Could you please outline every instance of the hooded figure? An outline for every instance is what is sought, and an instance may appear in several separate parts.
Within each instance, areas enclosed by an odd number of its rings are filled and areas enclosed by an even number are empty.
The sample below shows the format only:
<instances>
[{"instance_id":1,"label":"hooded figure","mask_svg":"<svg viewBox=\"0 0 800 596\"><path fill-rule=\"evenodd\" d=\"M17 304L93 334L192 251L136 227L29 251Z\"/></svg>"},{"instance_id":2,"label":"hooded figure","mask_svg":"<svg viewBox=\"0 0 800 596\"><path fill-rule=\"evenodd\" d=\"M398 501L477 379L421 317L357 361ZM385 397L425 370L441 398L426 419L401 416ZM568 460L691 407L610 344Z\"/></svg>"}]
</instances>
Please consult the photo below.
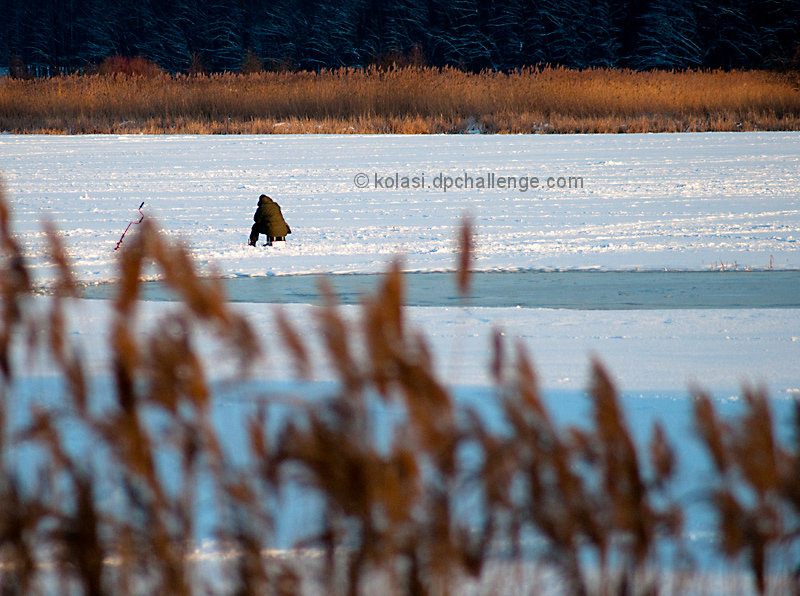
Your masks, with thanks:
<instances>
[{"instance_id":1,"label":"hooded figure","mask_svg":"<svg viewBox=\"0 0 800 596\"><path fill-rule=\"evenodd\" d=\"M285 236L291 233L291 230L283 218L280 206L269 197L262 194L259 199L258 207L254 215L254 224L251 229L249 240L249 245L255 246L260 234L265 234L267 237L267 244L271 245L274 240L282 241L285 240Z\"/></svg>"}]
</instances>

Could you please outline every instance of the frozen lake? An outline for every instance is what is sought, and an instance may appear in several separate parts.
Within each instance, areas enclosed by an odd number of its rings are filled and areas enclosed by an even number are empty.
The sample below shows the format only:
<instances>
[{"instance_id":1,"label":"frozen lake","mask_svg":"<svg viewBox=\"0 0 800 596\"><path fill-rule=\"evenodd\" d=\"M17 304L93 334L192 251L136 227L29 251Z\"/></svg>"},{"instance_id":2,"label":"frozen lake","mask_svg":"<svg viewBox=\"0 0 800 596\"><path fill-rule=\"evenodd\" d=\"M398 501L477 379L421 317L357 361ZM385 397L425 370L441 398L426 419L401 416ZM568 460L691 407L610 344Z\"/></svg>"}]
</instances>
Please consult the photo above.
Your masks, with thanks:
<instances>
[{"instance_id":1,"label":"frozen lake","mask_svg":"<svg viewBox=\"0 0 800 596\"><path fill-rule=\"evenodd\" d=\"M343 304L354 304L380 280L379 274L398 258L406 274L409 317L430 337L439 370L453 386L487 384L483 363L493 328L503 329L529 347L546 387L584 388L589 354L601 355L624 390L685 390L691 381L729 397L746 381L762 382L775 397L797 394L800 351L800 280L800 133L737 133L624 135L236 136L70 136L0 135L0 165L13 218L12 228L38 286L52 285L56 271L47 253L41 222L50 220L58 229L88 298L112 296L120 257L135 239L138 227L132 226L119 251L113 250L144 200L143 214L188 250L202 272L226 278L227 292L267 339L275 331L267 302L283 303L307 337L313 335L319 275L328 275ZM258 194L264 192L277 199L293 232L281 249L246 246ZM111 304L106 301L80 300L76 338L85 340L97 374L106 374L103 331ZM465 215L471 216L475 239L471 296L462 300L447 272L455 267L459 227ZM173 306L157 283L145 287L142 310L154 316ZM263 375L283 381L292 369L274 349ZM549 177L583 177L583 188L548 188ZM419 188L402 188L405 176L426 180ZM544 186L520 188L520 180L537 177ZM160 271L147 267L144 277L156 280Z\"/></svg>"},{"instance_id":2,"label":"frozen lake","mask_svg":"<svg viewBox=\"0 0 800 596\"><path fill-rule=\"evenodd\" d=\"M471 291L468 297L459 295L454 272L404 273L407 306L460 306L546 308L595 310L777 308L800 308L800 271L653 272L613 271L516 271L512 272L475 272L471 278ZM357 304L378 287L382 276L375 274L341 274L337 275L301 275L230 278L223 280L230 300L236 302L265 303L320 303L320 282L328 281L342 304ZM175 296L160 281L143 284L142 297L147 300L174 300ZM116 288L114 284L98 284L85 287L84 296L88 298L113 298Z\"/></svg>"},{"instance_id":3,"label":"frozen lake","mask_svg":"<svg viewBox=\"0 0 800 596\"><path fill-rule=\"evenodd\" d=\"M712 553L715 523L697 496L711 466L698 443L691 418L693 389L708 391L723 417L742 412L741 387L762 387L768 393L778 436L788 443L795 400L800 393L797 366L800 354L800 136L797 132L710 134L515 136L110 136L52 137L4 135L0 138L0 165L13 218L12 226L38 287L53 285L56 270L46 252L42 221L51 221L60 232L87 298L68 302L68 339L82 355L95 402L105 404L114 386L114 296L120 254L130 247L138 228L133 225L119 252L113 250L143 200L145 218L158 222L167 237L183 244L204 273L222 276L229 296L265 349L247 379L231 363L229 350L202 329L193 340L212 386L210 418L233 467L247 467L247 422L267 409L274 424L301 416L291 397L315 399L337 394L339 379L318 324L319 281L325 275L344 306L339 310L357 342L360 328L358 301L376 288L387 265L398 258L406 272L406 320L411 331L424 333L437 377L453 393L459 414L476 413L492 429L501 419L488 360L495 333L530 353L547 406L559 425L587 426L591 417L586 396L592 356L604 363L618 390L635 442L645 450L653 422L660 421L677 452L677 497L687 508L687 546L703 560ZM16 337L19 367L8 423L17 430L34 407L62 404L67 382L41 354L26 354L26 336ZM160 282L149 281L130 327L139 350L146 351L177 306ZM276 198L294 232L280 250L247 247L246 240L259 193ZM292 491L281 513L274 544L284 547L313 532L320 513L308 492ZM453 276L459 227L465 215L471 217L476 240L470 296L460 297ZM291 357L276 337L275 312L283 313L306 342L314 376L310 382L298 381ZM91 432L65 420L66 446L99 471L108 465ZM479 186L483 181L547 179L582 178L578 188ZM198 539L210 537L215 513L208 498L198 501ZM35 478L30 452L20 451L10 460L24 478ZM27 307L44 314L52 299L37 295ZM392 411L375 409L375 428L391 423ZM426 187L402 188L402 179L425 176ZM101 480L103 496L114 495L116 488ZM177 477L165 457L164 477ZM155 280L160 271L148 267L144 277Z\"/></svg>"},{"instance_id":4,"label":"frozen lake","mask_svg":"<svg viewBox=\"0 0 800 596\"><path fill-rule=\"evenodd\" d=\"M591 135L269 136L50 136L0 135L0 166L13 212L17 236L43 284L54 275L47 259L41 221L51 221L61 232L80 279L89 283L115 279L118 252L113 251L129 221L140 218L136 208L144 201L143 214L160 225L168 236L183 242L196 260L224 277L325 273L379 273L397 257L409 271L443 271L455 268L458 227L466 214L471 217L475 234L474 270L709 270L713 268L799 269L800 261L800 133L755 133ZM280 251L246 246L259 194L270 194L280 205L293 233ZM579 177L582 184L559 188L558 183ZM123 251L137 231L134 225L122 246Z\"/></svg>"}]
</instances>

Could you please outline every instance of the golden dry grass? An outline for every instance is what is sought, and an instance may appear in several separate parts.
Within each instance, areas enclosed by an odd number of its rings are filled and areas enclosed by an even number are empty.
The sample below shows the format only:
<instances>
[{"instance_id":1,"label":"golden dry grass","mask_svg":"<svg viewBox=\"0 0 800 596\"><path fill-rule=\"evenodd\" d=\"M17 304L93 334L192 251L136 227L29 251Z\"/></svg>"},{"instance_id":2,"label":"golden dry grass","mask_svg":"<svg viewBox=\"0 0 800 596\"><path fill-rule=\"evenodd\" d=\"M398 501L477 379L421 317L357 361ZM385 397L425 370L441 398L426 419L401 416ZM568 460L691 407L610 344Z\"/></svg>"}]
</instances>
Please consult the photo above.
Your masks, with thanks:
<instances>
[{"instance_id":1,"label":"golden dry grass","mask_svg":"<svg viewBox=\"0 0 800 596\"><path fill-rule=\"evenodd\" d=\"M319 72L269 72L199 76L173 76L156 72L143 76L91 75L32 80L0 79L0 130L22 133L253 133L453 133L466 131L492 133L646 132L677 131L800 130L800 85L796 76L762 71L704 72L639 72L609 69L576 71L560 68L528 69L507 74L492 72L473 74L450 68L409 67L389 69L345 69Z\"/></svg>"}]
</instances>

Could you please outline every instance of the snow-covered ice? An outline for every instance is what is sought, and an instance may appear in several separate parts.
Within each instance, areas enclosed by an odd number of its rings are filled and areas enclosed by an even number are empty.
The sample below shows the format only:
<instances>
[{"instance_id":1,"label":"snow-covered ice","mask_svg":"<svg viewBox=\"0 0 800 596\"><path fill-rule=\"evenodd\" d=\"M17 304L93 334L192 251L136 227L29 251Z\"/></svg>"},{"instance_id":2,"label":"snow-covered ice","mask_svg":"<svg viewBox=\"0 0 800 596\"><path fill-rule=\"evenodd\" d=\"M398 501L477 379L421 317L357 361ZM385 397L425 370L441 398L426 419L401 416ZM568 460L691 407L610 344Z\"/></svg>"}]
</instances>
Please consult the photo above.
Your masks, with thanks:
<instances>
[{"instance_id":1,"label":"snow-covered ice","mask_svg":"<svg viewBox=\"0 0 800 596\"><path fill-rule=\"evenodd\" d=\"M381 271L398 255L407 270L452 270L458 225L468 213L476 226L476 269L582 268L627 269L794 268L800 268L800 133L766 133L520 136L0 136L0 162L14 216L14 227L42 285L52 279L52 271L42 256L42 221L51 220L62 232L80 278L89 283L115 278L115 244L143 200L147 217L155 217L168 235L184 241L197 261L225 276ZM594 352L610 365L623 390L682 389L692 382L723 393L736 392L741 382L763 382L776 398L790 394L800 386L795 367L800 358L800 318L796 310L582 312L517 309L413 309L413 318L429 334L446 377L465 385L486 383L483 365L492 328L499 326L528 344L546 387L584 387L589 355ZM278 200L294 232L281 250L245 246L257 198L263 192ZM519 180L536 176L544 186L548 177L583 177L583 188L519 190ZM498 177L516 178L517 190L499 190ZM290 309L301 324L311 324L303 306ZM441 188L446 175L455 180L474 188ZM253 307L264 333L270 325L262 307ZM424 175L425 188L385 188L393 183L419 184ZM277 356L270 374L282 376L286 368ZM495 189L478 188L492 179Z\"/></svg>"},{"instance_id":2,"label":"snow-covered ice","mask_svg":"<svg viewBox=\"0 0 800 596\"><path fill-rule=\"evenodd\" d=\"M546 389L566 389L577 391L588 387L591 356L597 356L607 367L623 392L688 392L689 388L706 389L722 399L739 395L743 384L766 387L775 399L784 399L799 393L800 381L796 365L800 360L800 317L797 309L664 310L591 311L547 309L444 307L409 307L409 325L424 332L431 345L441 377L452 387L487 387L492 384L489 367L493 331L501 330L511 346L520 339L528 350L538 371L540 384ZM314 381L327 382L337 378L324 354L324 348L315 329L314 306L298 304L278 305L236 304L264 340L264 358L253 373L256 379L286 382L293 380L294 368L288 354L274 344L274 311L280 307L307 340L315 365ZM82 300L75 303L73 338L87 348L88 364L97 375L107 373L108 320L112 311L108 301ZM149 333L173 305L164 301L143 304L139 334ZM235 372L219 365L222 360L210 349L206 354L212 378L226 379ZM342 306L341 310L350 321L357 321L359 310L357 306Z\"/></svg>"},{"instance_id":3,"label":"snow-covered ice","mask_svg":"<svg viewBox=\"0 0 800 596\"><path fill-rule=\"evenodd\" d=\"M402 255L408 270L440 270L454 267L454 228L467 213L475 220L478 269L553 268L707 269L716 266L800 268L800 134L767 131L762 133L478 136L0 136L0 170L4 173L21 238L33 258L41 252L41 220L50 219L64 232L84 281L103 281L113 277L113 248L142 200L145 214L156 217L168 233L186 241L196 258L227 276L382 270L395 255ZM252 250L245 243L259 194L267 193L280 203L293 232L282 251ZM425 188L387 189L391 181L424 177ZM582 178L582 188L546 189L550 177L557 186L559 178ZM440 174L471 188L435 188ZM520 191L520 179L533 177L545 188ZM498 189L500 177L517 182L517 190ZM494 189L476 188L494 178ZM368 187L358 188L363 173Z\"/></svg>"}]
</instances>

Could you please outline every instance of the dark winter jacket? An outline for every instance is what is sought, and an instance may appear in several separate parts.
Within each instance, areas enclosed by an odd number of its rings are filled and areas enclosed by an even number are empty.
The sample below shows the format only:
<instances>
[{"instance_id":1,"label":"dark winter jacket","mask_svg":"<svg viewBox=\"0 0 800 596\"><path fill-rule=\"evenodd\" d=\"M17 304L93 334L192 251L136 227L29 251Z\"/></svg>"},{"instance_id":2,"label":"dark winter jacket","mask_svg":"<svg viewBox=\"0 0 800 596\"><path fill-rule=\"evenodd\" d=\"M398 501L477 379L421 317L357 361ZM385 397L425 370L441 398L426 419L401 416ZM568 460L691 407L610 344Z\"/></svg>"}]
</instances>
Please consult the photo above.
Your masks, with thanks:
<instances>
[{"instance_id":1,"label":"dark winter jacket","mask_svg":"<svg viewBox=\"0 0 800 596\"><path fill-rule=\"evenodd\" d=\"M265 195L261 195L259 199L258 208L254 215L254 220L259 226L261 232L269 236L276 237L283 237L291 233L291 230L283 218L280 206L269 197Z\"/></svg>"}]
</instances>

